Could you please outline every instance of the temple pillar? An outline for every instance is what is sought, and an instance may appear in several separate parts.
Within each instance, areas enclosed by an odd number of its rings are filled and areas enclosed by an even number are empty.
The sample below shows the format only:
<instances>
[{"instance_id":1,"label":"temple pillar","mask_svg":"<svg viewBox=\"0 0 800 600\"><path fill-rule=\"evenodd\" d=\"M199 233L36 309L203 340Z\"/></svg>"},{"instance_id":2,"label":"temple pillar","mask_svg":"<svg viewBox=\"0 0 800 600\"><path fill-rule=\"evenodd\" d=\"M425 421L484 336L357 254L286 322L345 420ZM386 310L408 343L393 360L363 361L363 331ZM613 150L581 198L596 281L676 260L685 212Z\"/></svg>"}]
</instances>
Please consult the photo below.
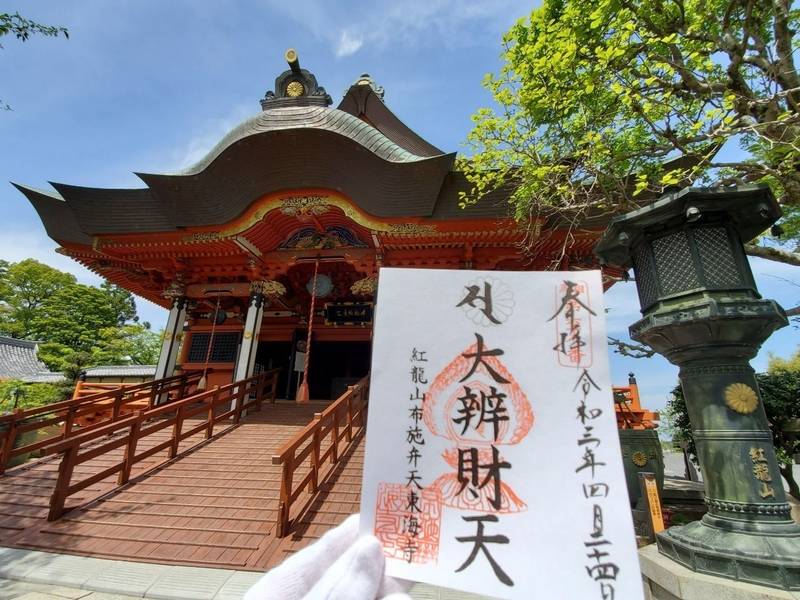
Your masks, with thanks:
<instances>
[{"instance_id":1,"label":"temple pillar","mask_svg":"<svg viewBox=\"0 0 800 600\"><path fill-rule=\"evenodd\" d=\"M268 297L285 293L285 289L279 282L258 280L251 283L250 288L250 293L242 340L234 373L233 382L245 379L253 375L258 345L258 339L262 321L265 302L269 302ZM231 409L236 408L232 402Z\"/></svg>"},{"instance_id":2,"label":"temple pillar","mask_svg":"<svg viewBox=\"0 0 800 600\"><path fill-rule=\"evenodd\" d=\"M186 298L182 295L172 296L172 306L169 315L163 338L162 346L154 376L154 379L161 379L172 376L175 368L186 315ZM157 404L162 402L167 399L163 395L159 397Z\"/></svg>"},{"instance_id":3,"label":"temple pillar","mask_svg":"<svg viewBox=\"0 0 800 600\"><path fill-rule=\"evenodd\" d=\"M251 284L250 293L242 340L234 374L234 382L252 376L258 343L258 337L261 325L263 314L264 295L261 284L265 282L257 281Z\"/></svg>"}]
</instances>

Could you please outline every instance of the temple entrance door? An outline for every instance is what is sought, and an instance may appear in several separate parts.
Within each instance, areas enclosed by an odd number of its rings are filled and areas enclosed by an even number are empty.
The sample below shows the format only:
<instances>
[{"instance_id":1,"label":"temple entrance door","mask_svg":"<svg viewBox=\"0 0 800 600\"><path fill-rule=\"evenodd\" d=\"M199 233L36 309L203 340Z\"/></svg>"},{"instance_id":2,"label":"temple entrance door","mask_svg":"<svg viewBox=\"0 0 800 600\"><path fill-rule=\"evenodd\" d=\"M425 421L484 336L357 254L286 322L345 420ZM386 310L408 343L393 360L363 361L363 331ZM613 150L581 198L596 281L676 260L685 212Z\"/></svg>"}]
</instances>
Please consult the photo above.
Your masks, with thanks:
<instances>
[{"instance_id":1,"label":"temple entrance door","mask_svg":"<svg viewBox=\"0 0 800 600\"><path fill-rule=\"evenodd\" d=\"M367 341L361 341L335 342L331 341L319 342L313 341L309 386L310 399L315 400L335 399L345 391L348 385L352 385L369 373L371 342Z\"/></svg>"},{"instance_id":2,"label":"temple entrance door","mask_svg":"<svg viewBox=\"0 0 800 600\"><path fill-rule=\"evenodd\" d=\"M256 356L256 363L263 366L265 370L280 368L280 372L278 384L277 398L285 398L288 382L292 343L288 341L284 342L278 342L268 341L259 343ZM293 400L293 395L289 397Z\"/></svg>"}]
</instances>

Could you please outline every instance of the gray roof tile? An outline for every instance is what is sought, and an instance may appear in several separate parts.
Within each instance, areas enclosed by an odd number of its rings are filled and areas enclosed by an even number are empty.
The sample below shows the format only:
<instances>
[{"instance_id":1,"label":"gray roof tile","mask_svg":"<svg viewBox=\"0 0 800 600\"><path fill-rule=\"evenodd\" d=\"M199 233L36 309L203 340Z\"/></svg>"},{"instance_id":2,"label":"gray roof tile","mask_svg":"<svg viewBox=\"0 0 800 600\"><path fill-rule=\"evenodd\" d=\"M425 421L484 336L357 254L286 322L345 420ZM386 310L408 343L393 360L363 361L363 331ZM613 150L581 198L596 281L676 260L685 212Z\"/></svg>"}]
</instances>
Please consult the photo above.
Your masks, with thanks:
<instances>
[{"instance_id":1,"label":"gray roof tile","mask_svg":"<svg viewBox=\"0 0 800 600\"><path fill-rule=\"evenodd\" d=\"M45 364L37 359L37 348L38 342L30 340L24 340L0 336L0 380L7 379L18 379L28 382L49 382L60 381L64 377L58 373L53 373L48 370Z\"/></svg>"},{"instance_id":2,"label":"gray roof tile","mask_svg":"<svg viewBox=\"0 0 800 600\"><path fill-rule=\"evenodd\" d=\"M157 365L103 365L95 367L86 370L86 377L154 377Z\"/></svg>"},{"instance_id":3,"label":"gray roof tile","mask_svg":"<svg viewBox=\"0 0 800 600\"><path fill-rule=\"evenodd\" d=\"M46 371L34 375L21 378L24 383L59 383L66 380L66 378L63 374Z\"/></svg>"}]
</instances>

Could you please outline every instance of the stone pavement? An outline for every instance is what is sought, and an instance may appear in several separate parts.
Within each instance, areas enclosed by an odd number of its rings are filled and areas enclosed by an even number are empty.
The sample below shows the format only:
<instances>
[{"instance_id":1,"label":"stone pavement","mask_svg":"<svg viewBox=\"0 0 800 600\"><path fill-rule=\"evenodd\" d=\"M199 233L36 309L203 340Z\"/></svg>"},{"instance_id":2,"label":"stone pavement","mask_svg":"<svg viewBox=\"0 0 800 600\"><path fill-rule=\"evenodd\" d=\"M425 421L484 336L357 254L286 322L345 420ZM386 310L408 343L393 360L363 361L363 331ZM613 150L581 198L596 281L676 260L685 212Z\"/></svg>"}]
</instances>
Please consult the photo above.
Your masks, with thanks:
<instances>
[{"instance_id":1,"label":"stone pavement","mask_svg":"<svg viewBox=\"0 0 800 600\"><path fill-rule=\"evenodd\" d=\"M137 597L115 594L111 594L80 589L31 583L6 579L0 579L0 600L133 600Z\"/></svg>"},{"instance_id":2,"label":"stone pavement","mask_svg":"<svg viewBox=\"0 0 800 600\"><path fill-rule=\"evenodd\" d=\"M134 598L154 600L240 600L247 589L260 577L261 573L219 569L173 566L110 560L0 547L0 600L130 600ZM482 600L480 596L418 584L410 593L415 600Z\"/></svg>"}]
</instances>

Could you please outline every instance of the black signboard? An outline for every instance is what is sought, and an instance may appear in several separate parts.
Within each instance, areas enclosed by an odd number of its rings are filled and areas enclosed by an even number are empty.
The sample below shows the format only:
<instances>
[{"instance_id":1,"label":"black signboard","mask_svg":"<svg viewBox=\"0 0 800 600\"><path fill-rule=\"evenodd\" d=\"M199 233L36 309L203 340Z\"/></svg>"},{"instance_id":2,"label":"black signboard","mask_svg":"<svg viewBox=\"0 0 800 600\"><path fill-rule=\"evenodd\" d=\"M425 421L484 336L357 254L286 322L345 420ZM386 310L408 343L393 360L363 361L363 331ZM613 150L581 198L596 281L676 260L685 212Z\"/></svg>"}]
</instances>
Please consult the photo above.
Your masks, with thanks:
<instances>
[{"instance_id":1,"label":"black signboard","mask_svg":"<svg viewBox=\"0 0 800 600\"><path fill-rule=\"evenodd\" d=\"M343 302L339 303L325 303L325 321L326 325L356 325L365 326L372 324L373 314L373 303L369 302L358 303L348 302Z\"/></svg>"}]
</instances>

